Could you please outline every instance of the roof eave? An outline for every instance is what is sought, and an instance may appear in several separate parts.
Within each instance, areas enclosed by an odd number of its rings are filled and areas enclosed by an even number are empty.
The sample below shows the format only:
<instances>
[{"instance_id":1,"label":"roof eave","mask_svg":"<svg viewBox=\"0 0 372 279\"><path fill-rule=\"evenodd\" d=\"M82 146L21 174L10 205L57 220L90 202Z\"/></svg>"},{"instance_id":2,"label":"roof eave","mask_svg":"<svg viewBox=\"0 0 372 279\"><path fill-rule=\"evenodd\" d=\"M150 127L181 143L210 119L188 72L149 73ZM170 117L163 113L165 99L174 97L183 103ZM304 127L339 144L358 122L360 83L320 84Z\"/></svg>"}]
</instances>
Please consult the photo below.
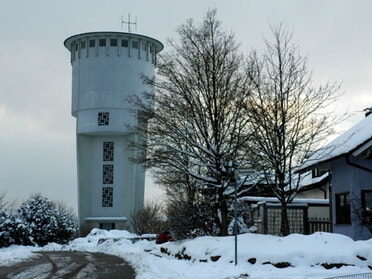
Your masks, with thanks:
<instances>
[{"instance_id":1,"label":"roof eave","mask_svg":"<svg viewBox=\"0 0 372 279\"><path fill-rule=\"evenodd\" d=\"M367 144L370 149L372 145L372 137L371 137L366 140L358 145L347 152L338 155L327 159L322 161L323 160L318 161L303 168L300 167L296 172L304 173L305 172L310 171L315 168L324 168L324 166L328 165L333 161L335 161L343 157L349 156L352 155L357 156L362 152L364 151L364 148ZM358 149L362 149L361 152L358 152ZM370 144L368 143L371 142ZM328 169L330 168L329 166Z\"/></svg>"}]
</instances>

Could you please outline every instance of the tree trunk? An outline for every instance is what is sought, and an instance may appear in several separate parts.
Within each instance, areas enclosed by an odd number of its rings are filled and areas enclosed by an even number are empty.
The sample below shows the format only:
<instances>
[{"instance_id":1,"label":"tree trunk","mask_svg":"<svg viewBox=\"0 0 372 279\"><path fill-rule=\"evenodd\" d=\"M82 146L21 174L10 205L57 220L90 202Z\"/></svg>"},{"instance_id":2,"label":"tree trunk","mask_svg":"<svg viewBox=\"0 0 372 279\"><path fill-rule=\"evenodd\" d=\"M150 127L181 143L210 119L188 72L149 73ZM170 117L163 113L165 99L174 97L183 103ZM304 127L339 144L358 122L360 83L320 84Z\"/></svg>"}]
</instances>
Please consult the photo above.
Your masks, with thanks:
<instances>
[{"instance_id":1,"label":"tree trunk","mask_svg":"<svg viewBox=\"0 0 372 279\"><path fill-rule=\"evenodd\" d=\"M228 212L226 200L223 197L220 202L221 219L220 228L220 236L227 236L228 234Z\"/></svg>"},{"instance_id":2,"label":"tree trunk","mask_svg":"<svg viewBox=\"0 0 372 279\"><path fill-rule=\"evenodd\" d=\"M281 234L282 236L286 236L290 234L290 230L288 216L287 208L286 204L282 204L281 211Z\"/></svg>"},{"instance_id":3,"label":"tree trunk","mask_svg":"<svg viewBox=\"0 0 372 279\"><path fill-rule=\"evenodd\" d=\"M228 208L226 200L224 195L224 191L222 187L218 189L216 193L217 195L216 212L216 216L217 224L219 228L219 236L227 236L228 234Z\"/></svg>"}]
</instances>

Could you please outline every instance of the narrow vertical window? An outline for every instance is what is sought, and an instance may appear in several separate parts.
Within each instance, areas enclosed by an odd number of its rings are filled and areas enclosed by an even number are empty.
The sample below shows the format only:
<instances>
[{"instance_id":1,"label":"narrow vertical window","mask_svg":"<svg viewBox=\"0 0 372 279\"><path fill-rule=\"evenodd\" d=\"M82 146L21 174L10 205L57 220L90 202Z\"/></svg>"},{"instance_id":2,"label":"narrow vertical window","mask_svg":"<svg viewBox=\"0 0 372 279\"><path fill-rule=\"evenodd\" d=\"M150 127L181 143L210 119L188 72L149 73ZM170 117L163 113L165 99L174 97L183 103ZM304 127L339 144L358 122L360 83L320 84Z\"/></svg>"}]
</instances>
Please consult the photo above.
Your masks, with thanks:
<instances>
[{"instance_id":1,"label":"narrow vertical window","mask_svg":"<svg viewBox=\"0 0 372 279\"><path fill-rule=\"evenodd\" d=\"M98 125L100 126L104 126L109 125L109 113L107 112L99 112L98 115Z\"/></svg>"},{"instance_id":2,"label":"narrow vertical window","mask_svg":"<svg viewBox=\"0 0 372 279\"><path fill-rule=\"evenodd\" d=\"M113 207L113 187L103 187L102 190L102 207Z\"/></svg>"},{"instance_id":3,"label":"narrow vertical window","mask_svg":"<svg viewBox=\"0 0 372 279\"><path fill-rule=\"evenodd\" d=\"M102 175L103 184L113 184L114 182L114 165L110 164L104 164L103 167L103 177Z\"/></svg>"},{"instance_id":4,"label":"narrow vertical window","mask_svg":"<svg viewBox=\"0 0 372 279\"><path fill-rule=\"evenodd\" d=\"M103 161L114 161L114 142L103 142Z\"/></svg>"},{"instance_id":5,"label":"narrow vertical window","mask_svg":"<svg viewBox=\"0 0 372 279\"><path fill-rule=\"evenodd\" d=\"M336 223L339 224L349 224L351 223L350 204L350 194L348 193L341 193L335 195L336 205Z\"/></svg>"}]
</instances>

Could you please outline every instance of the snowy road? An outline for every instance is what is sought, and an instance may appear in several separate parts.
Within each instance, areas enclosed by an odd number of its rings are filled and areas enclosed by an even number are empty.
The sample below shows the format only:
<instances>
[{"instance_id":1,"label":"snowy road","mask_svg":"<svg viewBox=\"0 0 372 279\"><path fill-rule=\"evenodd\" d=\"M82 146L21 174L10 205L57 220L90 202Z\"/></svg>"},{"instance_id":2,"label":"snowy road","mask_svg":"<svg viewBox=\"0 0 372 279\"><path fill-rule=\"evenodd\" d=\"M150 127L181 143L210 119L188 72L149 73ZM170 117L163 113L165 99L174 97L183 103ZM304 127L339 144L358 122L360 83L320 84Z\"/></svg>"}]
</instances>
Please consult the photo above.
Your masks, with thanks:
<instances>
[{"instance_id":1,"label":"snowy road","mask_svg":"<svg viewBox=\"0 0 372 279\"><path fill-rule=\"evenodd\" d=\"M73 252L35 252L38 256L28 261L19 263L12 266L4 266L0 267L0 278L15 279L47 279L61 279L96 278L115 279L113 278L134 279L135 277L135 271L121 258L101 253Z\"/></svg>"}]
</instances>

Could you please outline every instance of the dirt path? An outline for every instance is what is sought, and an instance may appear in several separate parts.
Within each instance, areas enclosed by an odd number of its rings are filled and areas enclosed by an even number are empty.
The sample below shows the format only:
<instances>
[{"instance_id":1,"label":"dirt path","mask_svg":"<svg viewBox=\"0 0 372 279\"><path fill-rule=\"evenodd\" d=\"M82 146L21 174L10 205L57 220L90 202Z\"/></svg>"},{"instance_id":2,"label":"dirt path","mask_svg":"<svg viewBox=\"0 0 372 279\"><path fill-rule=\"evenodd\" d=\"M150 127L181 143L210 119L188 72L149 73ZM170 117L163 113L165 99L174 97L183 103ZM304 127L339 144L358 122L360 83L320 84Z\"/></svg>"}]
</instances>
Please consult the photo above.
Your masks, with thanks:
<instances>
[{"instance_id":1,"label":"dirt path","mask_svg":"<svg viewBox=\"0 0 372 279\"><path fill-rule=\"evenodd\" d=\"M0 267L0 279L15 279L78 279L82 278L97 279L135 279L135 273L132 267L121 258L114 256L101 253L75 252L36 252L39 256L28 261L19 263L11 266Z\"/></svg>"}]
</instances>

